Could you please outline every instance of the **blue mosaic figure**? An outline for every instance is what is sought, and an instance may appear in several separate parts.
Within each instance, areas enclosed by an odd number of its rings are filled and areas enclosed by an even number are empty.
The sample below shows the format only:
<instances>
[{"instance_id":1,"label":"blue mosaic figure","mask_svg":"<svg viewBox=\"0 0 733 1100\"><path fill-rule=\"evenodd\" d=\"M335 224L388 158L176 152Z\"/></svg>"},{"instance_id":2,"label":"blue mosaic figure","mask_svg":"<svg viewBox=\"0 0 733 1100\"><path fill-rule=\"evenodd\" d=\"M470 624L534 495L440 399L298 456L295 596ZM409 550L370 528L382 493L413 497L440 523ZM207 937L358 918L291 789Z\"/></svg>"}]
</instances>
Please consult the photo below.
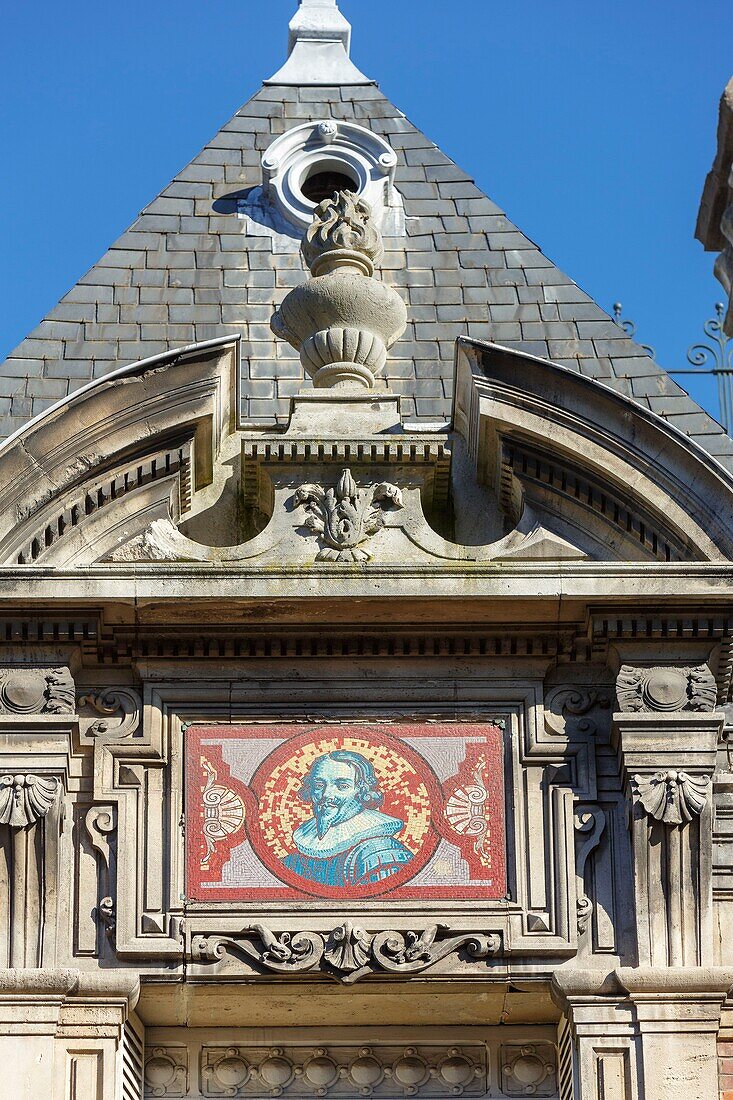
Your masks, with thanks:
<instances>
[{"instance_id":1,"label":"blue mosaic figure","mask_svg":"<svg viewBox=\"0 0 733 1100\"><path fill-rule=\"evenodd\" d=\"M293 833L293 841L297 850L283 859L286 868L311 882L330 887L354 887L380 881L397 872L413 858L412 853L395 837L406 825L403 820L384 814L376 808L384 800L372 765L362 754L344 750L336 750L318 757L304 779L298 796L313 807L313 817L302 823Z\"/></svg>"}]
</instances>

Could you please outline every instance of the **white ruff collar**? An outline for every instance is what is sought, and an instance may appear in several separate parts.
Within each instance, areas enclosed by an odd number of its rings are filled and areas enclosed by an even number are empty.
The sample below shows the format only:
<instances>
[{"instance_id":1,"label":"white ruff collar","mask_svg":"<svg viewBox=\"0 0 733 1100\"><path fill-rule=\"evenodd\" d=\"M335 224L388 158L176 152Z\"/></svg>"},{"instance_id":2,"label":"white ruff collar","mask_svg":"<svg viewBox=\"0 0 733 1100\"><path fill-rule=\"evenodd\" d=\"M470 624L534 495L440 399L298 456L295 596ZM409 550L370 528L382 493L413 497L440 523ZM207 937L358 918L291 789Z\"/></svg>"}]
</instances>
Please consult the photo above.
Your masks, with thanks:
<instances>
[{"instance_id":1,"label":"white ruff collar","mask_svg":"<svg viewBox=\"0 0 733 1100\"><path fill-rule=\"evenodd\" d=\"M329 828L323 837L319 837L315 818L307 819L293 832L293 841L300 852L306 856L316 858L328 858L346 851L365 840L380 836L390 836L399 832L404 826L404 822L374 809L364 809L352 818Z\"/></svg>"}]
</instances>

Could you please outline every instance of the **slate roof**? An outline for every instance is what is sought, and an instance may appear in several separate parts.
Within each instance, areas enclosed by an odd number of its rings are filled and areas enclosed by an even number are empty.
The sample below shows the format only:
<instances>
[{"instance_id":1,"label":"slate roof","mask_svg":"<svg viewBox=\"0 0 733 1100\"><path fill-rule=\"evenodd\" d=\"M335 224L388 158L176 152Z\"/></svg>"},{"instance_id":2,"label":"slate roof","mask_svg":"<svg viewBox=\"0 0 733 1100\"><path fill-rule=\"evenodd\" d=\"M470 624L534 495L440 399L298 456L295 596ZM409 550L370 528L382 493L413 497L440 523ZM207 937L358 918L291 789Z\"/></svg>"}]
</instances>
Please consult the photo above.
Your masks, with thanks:
<instances>
[{"instance_id":1,"label":"slate roof","mask_svg":"<svg viewBox=\"0 0 733 1100\"><path fill-rule=\"evenodd\" d=\"M354 121L386 137L400 157L395 180L405 202L407 235L386 240L382 275L406 297L409 319L407 331L391 353L384 375L391 389L403 395L406 418L435 422L449 417L455 338L462 334L488 339L559 362L625 393L687 433L733 471L733 441L598 305L552 263L461 170L391 104L374 84L332 88L265 85L166 188L0 367L0 436L4 436L68 392L114 368L175 347L238 331L242 334L242 413L251 427L285 423L289 397L302 386L302 370L294 350L274 338L268 326L273 310L291 287L307 277L295 248L280 251L276 235L247 235L248 222L238 212L238 200L261 182L260 157L275 136L304 121L330 118Z\"/></svg>"}]
</instances>

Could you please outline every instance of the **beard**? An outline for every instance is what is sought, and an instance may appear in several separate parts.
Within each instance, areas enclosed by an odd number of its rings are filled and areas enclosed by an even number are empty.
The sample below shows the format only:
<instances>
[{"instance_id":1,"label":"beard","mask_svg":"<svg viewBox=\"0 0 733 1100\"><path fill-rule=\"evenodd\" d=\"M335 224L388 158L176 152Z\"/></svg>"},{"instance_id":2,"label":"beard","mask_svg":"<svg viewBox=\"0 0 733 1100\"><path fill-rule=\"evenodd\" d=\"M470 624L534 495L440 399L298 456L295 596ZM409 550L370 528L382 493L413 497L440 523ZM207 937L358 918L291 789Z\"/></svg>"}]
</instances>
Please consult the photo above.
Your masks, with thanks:
<instances>
[{"instance_id":1,"label":"beard","mask_svg":"<svg viewBox=\"0 0 733 1100\"><path fill-rule=\"evenodd\" d=\"M338 801L334 799L322 800L313 804L313 809L319 838L323 838L329 829L334 826L347 821L359 814L364 809L361 801L355 797L351 797Z\"/></svg>"}]
</instances>

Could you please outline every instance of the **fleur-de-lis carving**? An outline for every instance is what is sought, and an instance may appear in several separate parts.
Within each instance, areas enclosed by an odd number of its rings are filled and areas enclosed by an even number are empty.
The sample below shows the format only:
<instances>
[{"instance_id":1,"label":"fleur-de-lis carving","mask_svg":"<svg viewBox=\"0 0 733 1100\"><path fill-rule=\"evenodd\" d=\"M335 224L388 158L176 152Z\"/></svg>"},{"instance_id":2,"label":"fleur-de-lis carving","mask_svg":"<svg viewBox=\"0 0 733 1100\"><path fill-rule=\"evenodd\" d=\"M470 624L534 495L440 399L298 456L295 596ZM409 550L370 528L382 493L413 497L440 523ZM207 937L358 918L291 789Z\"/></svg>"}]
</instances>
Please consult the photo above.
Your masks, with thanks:
<instances>
[{"instance_id":1,"label":"fleur-de-lis carving","mask_svg":"<svg viewBox=\"0 0 733 1100\"><path fill-rule=\"evenodd\" d=\"M350 471L344 468L335 486L327 489L315 484L306 484L298 488L293 497L294 507L304 507L307 514L303 525L319 536L324 545L316 556L316 561L367 561L372 556L360 546L385 525L385 510L390 507L399 509L404 506L400 489L391 483L381 483L368 490L359 490Z\"/></svg>"}]
</instances>

